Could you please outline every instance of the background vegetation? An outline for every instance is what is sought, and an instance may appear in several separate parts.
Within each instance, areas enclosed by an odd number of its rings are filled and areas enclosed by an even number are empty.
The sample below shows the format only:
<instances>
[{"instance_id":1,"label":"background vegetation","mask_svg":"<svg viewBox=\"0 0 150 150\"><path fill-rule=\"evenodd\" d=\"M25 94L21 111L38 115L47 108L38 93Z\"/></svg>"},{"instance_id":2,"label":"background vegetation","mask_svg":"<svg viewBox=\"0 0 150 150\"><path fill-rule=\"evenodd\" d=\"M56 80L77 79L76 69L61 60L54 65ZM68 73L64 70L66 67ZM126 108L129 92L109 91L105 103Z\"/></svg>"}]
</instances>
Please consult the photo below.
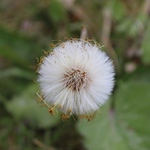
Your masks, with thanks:
<instances>
[{"instance_id":1,"label":"background vegetation","mask_svg":"<svg viewBox=\"0 0 150 150\"><path fill-rule=\"evenodd\" d=\"M148 0L54 0L1 0L0 3L0 150L79 150L150 150L150 18L150 1ZM97 42L101 43L108 54L114 61L116 68L116 85L109 102L100 109L101 115L98 113L95 119L90 122L83 120L76 121L72 119L65 121L61 121L59 115L54 117L48 114L47 110L36 103L37 98L35 94L39 89L38 85L34 82L37 76L35 69L37 62L36 58L41 56L44 50L50 50L50 43L56 43L56 41L65 39L63 37L78 37L87 30L87 38L95 38ZM84 25L84 30L82 28Z\"/></svg>"}]
</instances>

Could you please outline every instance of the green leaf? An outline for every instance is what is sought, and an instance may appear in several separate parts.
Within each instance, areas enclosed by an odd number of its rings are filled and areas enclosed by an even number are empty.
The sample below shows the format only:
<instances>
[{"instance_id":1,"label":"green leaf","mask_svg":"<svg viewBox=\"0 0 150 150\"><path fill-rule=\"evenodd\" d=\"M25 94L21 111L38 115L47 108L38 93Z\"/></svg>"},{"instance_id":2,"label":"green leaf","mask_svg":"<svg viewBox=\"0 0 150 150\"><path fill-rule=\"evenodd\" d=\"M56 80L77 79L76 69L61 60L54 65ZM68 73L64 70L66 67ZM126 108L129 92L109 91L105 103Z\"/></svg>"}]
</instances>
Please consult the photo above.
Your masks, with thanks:
<instances>
[{"instance_id":1,"label":"green leaf","mask_svg":"<svg viewBox=\"0 0 150 150\"><path fill-rule=\"evenodd\" d=\"M150 93L149 91L150 87L150 83L148 82L141 82L133 81L135 82L124 83L120 83L120 86L116 94L116 116L118 124L120 128L120 131L131 149L132 150L149 150L150 148L150 141L149 143L150 137L150 123L149 119L150 111L149 105L150 107Z\"/></svg>"},{"instance_id":2,"label":"green leaf","mask_svg":"<svg viewBox=\"0 0 150 150\"><path fill-rule=\"evenodd\" d=\"M3 69L5 68L1 69L0 70L0 85L1 85L0 87L1 95L7 99L9 96L9 100L13 95L15 95L21 92L28 83L29 85L31 81L35 79L36 76L34 72L26 71L28 70L17 67L9 67L11 68ZM4 100L2 99L1 99L2 101Z\"/></svg>"},{"instance_id":3,"label":"green leaf","mask_svg":"<svg viewBox=\"0 0 150 150\"><path fill-rule=\"evenodd\" d=\"M41 105L36 103L36 98L37 98L35 94L36 93L38 89L37 85L33 84L34 85L31 85L18 96L13 99L12 101L8 102L5 104L7 109L13 116L17 121L24 120L26 120L30 125L43 128L46 128L53 125L58 122L59 118L60 117L56 116L52 117L48 112L48 111L45 107L41 107Z\"/></svg>"},{"instance_id":4,"label":"green leaf","mask_svg":"<svg viewBox=\"0 0 150 150\"><path fill-rule=\"evenodd\" d=\"M150 64L150 41L149 43L150 39L150 23L149 21L148 27L145 33L146 33L145 36L145 37L142 43L142 51L143 49L142 59L145 64Z\"/></svg>"},{"instance_id":5,"label":"green leaf","mask_svg":"<svg viewBox=\"0 0 150 150\"><path fill-rule=\"evenodd\" d=\"M121 22L117 25L116 32L120 33L124 33L123 32L127 34L129 33L127 32L130 28L133 22L133 18L131 17L127 17L129 18L124 18L122 22Z\"/></svg>"},{"instance_id":6,"label":"green leaf","mask_svg":"<svg viewBox=\"0 0 150 150\"><path fill-rule=\"evenodd\" d=\"M125 7L122 1L118 0L114 0L113 2L112 0L113 6L113 16L116 21L119 21L124 18L126 12L125 11Z\"/></svg>"},{"instance_id":7,"label":"green leaf","mask_svg":"<svg viewBox=\"0 0 150 150\"><path fill-rule=\"evenodd\" d=\"M87 149L90 150L127 150L127 147L117 128L116 124L114 119L113 112L109 111L110 103L108 103L104 106L103 106L101 110L102 114L97 114L96 118L90 122L86 123L88 122L79 121L78 125L78 129L80 132L85 138L84 143Z\"/></svg>"},{"instance_id":8,"label":"green leaf","mask_svg":"<svg viewBox=\"0 0 150 150\"><path fill-rule=\"evenodd\" d=\"M40 56L40 55L42 52L40 46L42 45L38 45L33 42L33 39L29 39L21 35L16 33L17 32L9 32L3 28L0 27L0 56L3 57L11 62L16 65L29 70L31 65L35 64L36 60L36 57Z\"/></svg>"},{"instance_id":9,"label":"green leaf","mask_svg":"<svg viewBox=\"0 0 150 150\"><path fill-rule=\"evenodd\" d=\"M34 76L35 78L35 74L20 68L16 67L13 67L11 68L0 70L0 79L7 78L12 76L22 78L31 80L31 78L32 80Z\"/></svg>"},{"instance_id":10,"label":"green leaf","mask_svg":"<svg viewBox=\"0 0 150 150\"><path fill-rule=\"evenodd\" d=\"M51 2L49 8L49 14L52 20L57 23L58 22L62 21L63 20L64 20L66 13L64 8L61 2L57 0L51 0Z\"/></svg>"}]
</instances>

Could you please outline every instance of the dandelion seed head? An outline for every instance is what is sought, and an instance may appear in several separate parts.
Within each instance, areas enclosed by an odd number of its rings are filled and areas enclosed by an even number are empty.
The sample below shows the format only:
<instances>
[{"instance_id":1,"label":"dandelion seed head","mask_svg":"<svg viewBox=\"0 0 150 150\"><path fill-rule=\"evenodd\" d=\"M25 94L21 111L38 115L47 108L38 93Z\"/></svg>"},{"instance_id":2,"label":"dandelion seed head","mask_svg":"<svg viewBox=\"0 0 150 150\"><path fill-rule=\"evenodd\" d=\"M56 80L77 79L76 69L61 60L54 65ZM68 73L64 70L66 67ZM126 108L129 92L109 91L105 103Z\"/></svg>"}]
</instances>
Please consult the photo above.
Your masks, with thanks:
<instances>
[{"instance_id":1,"label":"dandelion seed head","mask_svg":"<svg viewBox=\"0 0 150 150\"><path fill-rule=\"evenodd\" d=\"M103 51L95 44L91 44L90 42L81 40L69 40L69 41L62 43L54 48L53 52L43 58L38 71L39 75L38 80L44 100L49 105L57 107L63 114L67 114L66 118L68 118L68 114L83 115L87 115L93 113L98 110L100 106L104 104L108 99L113 89L114 83L114 67L112 62L109 58L104 51Z\"/></svg>"}]
</instances>

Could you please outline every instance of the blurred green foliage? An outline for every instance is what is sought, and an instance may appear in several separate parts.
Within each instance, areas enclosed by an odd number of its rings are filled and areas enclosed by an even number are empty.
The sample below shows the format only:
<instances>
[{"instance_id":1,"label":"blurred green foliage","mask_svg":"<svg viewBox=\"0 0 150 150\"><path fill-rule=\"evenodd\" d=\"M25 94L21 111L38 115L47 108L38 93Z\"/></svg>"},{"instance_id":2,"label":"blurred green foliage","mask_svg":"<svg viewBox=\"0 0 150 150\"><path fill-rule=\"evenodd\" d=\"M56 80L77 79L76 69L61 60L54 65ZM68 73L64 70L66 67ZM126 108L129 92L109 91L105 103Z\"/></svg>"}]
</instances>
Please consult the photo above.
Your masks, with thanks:
<instances>
[{"instance_id":1,"label":"blurred green foliage","mask_svg":"<svg viewBox=\"0 0 150 150\"><path fill-rule=\"evenodd\" d=\"M150 91L150 23L149 19L150 13L150 4L149 0L139 0L135 1L125 0L92 0L81 1L77 0L35 0L21 1L1 0L0 3L0 91L0 150L31 150L35 149L52 150L56 149L67 150L150 150L150 144ZM53 117L48 113L46 109L36 102L37 97L36 93L39 89L38 85L34 82L38 76L35 72L37 64L37 59L43 54L43 50L47 50L51 49L50 44L62 40L66 37L80 37L82 29L82 25L86 27L88 34L88 38L94 38L104 46L108 54L113 60L116 66L116 85L110 100L100 110L94 119L90 122L83 120L75 120L72 118L64 122L60 120L59 114Z\"/></svg>"}]
</instances>

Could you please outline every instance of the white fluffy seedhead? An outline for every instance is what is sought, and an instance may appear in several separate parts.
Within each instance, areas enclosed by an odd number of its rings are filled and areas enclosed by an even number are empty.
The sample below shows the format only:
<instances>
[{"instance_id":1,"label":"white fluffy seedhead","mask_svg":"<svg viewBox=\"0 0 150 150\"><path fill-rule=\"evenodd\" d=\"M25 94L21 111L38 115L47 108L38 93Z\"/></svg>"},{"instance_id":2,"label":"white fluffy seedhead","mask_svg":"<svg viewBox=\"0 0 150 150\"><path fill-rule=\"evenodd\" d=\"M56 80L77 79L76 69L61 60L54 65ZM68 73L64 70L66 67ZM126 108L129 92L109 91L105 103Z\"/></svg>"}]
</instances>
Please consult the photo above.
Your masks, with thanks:
<instances>
[{"instance_id":1,"label":"white fluffy seedhead","mask_svg":"<svg viewBox=\"0 0 150 150\"><path fill-rule=\"evenodd\" d=\"M95 44L91 44L90 42L81 40L71 40L62 43L54 48L52 53L50 53L44 57L42 57L42 60L38 69L39 77L38 75L38 80L41 89L42 99L49 108L50 113L54 113L53 112L55 108L59 109L62 113L62 119L67 119L71 115L76 115L82 118L86 118L90 120L92 114L99 109L99 107L107 101L110 94L111 94L114 84L114 67L112 62L106 54L105 52L101 51L100 47Z\"/></svg>"}]
</instances>

